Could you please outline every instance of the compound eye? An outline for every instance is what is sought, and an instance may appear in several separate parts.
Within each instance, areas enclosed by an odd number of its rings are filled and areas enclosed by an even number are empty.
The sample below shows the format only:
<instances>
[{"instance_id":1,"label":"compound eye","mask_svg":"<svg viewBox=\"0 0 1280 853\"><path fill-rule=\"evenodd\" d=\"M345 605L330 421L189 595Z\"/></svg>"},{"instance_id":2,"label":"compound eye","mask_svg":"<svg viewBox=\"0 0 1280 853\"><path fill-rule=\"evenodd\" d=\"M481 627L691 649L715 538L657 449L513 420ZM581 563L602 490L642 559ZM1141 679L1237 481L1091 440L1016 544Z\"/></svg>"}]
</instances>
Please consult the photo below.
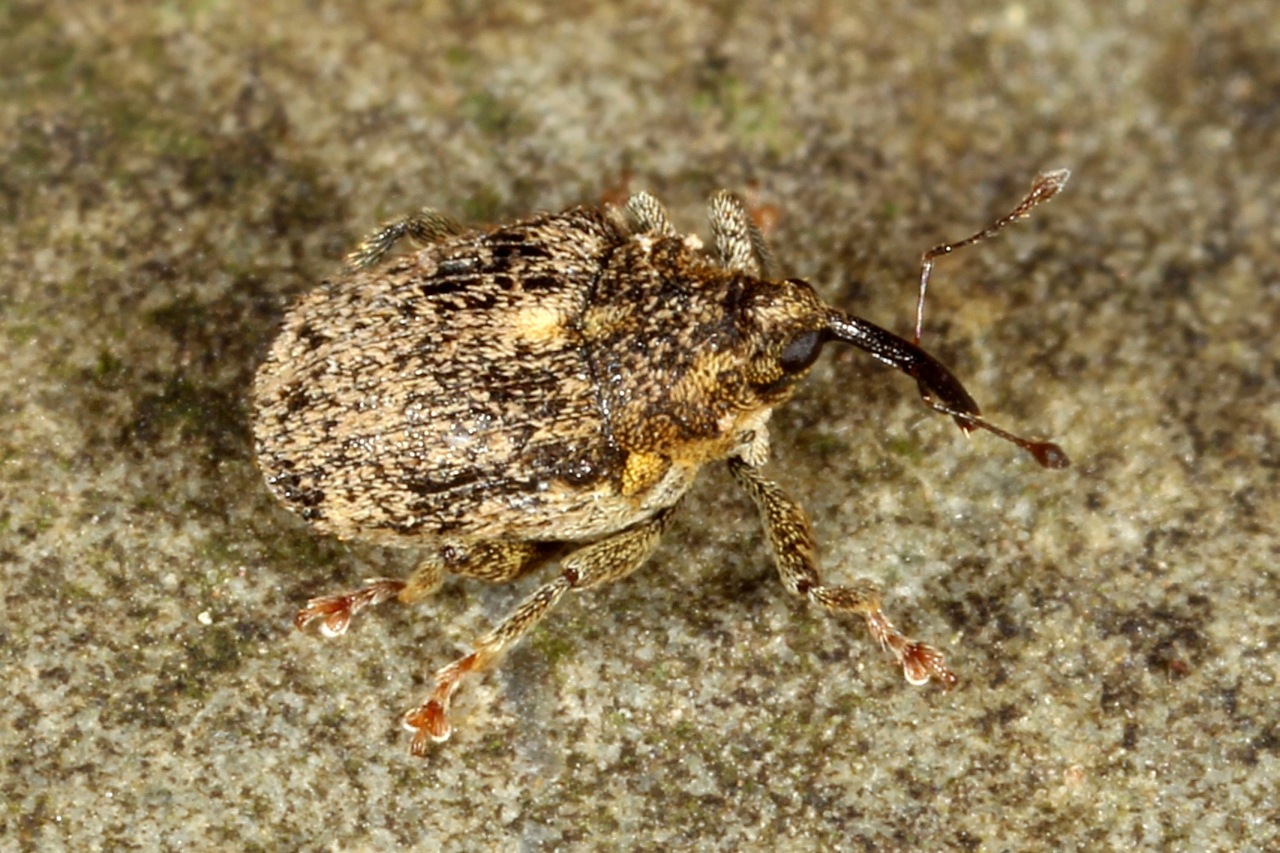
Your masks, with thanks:
<instances>
[{"instance_id":1,"label":"compound eye","mask_svg":"<svg viewBox=\"0 0 1280 853\"><path fill-rule=\"evenodd\" d=\"M783 349L779 357L779 365L786 374L793 374L801 372L811 366L821 352L821 348L826 338L822 330L801 332L792 338Z\"/></svg>"}]
</instances>

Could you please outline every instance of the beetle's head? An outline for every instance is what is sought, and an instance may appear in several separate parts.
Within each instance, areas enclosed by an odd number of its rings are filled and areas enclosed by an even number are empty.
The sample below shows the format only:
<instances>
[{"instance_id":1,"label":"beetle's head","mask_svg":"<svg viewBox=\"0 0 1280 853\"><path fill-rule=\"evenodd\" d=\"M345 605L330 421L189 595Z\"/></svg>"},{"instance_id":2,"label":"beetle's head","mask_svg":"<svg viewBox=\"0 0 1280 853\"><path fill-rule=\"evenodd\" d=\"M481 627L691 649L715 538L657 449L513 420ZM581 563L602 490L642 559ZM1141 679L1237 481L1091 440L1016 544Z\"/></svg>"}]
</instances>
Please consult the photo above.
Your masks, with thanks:
<instances>
[{"instance_id":1,"label":"beetle's head","mask_svg":"<svg viewBox=\"0 0 1280 853\"><path fill-rule=\"evenodd\" d=\"M790 279L781 281L754 281L745 291L741 305L741 329L745 350L747 383L764 405L775 405L789 397L796 382L805 376L821 351L823 343L830 339L827 316L829 310L805 281Z\"/></svg>"}]
</instances>

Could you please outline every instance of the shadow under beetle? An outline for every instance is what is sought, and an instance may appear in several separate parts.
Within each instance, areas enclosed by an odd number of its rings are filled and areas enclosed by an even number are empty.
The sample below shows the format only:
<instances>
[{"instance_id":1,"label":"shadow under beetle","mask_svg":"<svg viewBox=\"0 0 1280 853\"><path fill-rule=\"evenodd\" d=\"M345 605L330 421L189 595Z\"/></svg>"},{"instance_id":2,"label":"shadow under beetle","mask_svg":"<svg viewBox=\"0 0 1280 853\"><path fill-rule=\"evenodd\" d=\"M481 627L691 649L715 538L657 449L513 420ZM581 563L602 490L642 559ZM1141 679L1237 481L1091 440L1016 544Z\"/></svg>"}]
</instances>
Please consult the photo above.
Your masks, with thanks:
<instances>
[{"instance_id":1,"label":"shadow under beetle","mask_svg":"<svg viewBox=\"0 0 1280 853\"><path fill-rule=\"evenodd\" d=\"M915 379L926 405L953 418L962 430L986 429L1026 450L1047 468L1065 467L1068 459L1056 444L1024 440L989 423L956 377L918 345L929 273L935 258L990 236L1058 192L1068 172L1042 173L1020 204L980 233L924 253L913 342L824 304L803 280L772 278L764 240L738 196L721 191L709 201L714 250L675 230L659 202L645 192L633 195L625 206L579 207L485 230L467 229L432 210L386 225L349 256L345 271L297 300L256 375L254 429L258 462L273 494L322 533L423 548L427 556L407 580L375 579L357 591L311 599L295 618L299 628L318 618L325 635L343 634L356 612L394 596L409 603L438 590L447 572L503 583L553 560L560 571L475 644L469 654L435 672L433 692L404 718L416 756L450 735L449 703L465 675L487 668L543 618L565 593L619 580L636 570L651 554L701 465L722 459L759 509L784 587L833 613L859 613L880 645L893 653L911 684L956 681L938 650L900 634L882 611L879 588L869 579L838 587L824 583L817 569L815 539L803 509L760 472L769 455L768 417L790 394L829 341L851 344ZM420 247L394 256L392 247L405 236Z\"/></svg>"}]
</instances>

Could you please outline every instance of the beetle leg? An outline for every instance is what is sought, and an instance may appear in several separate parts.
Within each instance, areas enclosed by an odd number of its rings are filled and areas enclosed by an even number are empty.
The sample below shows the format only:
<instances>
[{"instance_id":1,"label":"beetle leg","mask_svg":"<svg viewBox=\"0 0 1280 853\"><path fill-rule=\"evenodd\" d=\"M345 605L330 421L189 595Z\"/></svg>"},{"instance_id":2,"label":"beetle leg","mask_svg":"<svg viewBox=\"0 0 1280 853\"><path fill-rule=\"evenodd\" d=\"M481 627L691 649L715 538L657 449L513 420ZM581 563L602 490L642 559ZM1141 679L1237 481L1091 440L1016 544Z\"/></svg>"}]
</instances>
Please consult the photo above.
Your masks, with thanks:
<instances>
[{"instance_id":1,"label":"beetle leg","mask_svg":"<svg viewBox=\"0 0 1280 853\"><path fill-rule=\"evenodd\" d=\"M543 618L567 591L585 589L618 580L635 571L650 556L676 510L673 505L641 523L608 538L583 547L562 560L560 576L536 590L499 624L475 643L470 653L437 671L434 676L435 688L425 702L404 716L404 725L414 734L410 752L417 756L425 755L430 741L445 741L451 734L448 711L451 700L466 675L483 670L491 666Z\"/></svg>"},{"instance_id":2,"label":"beetle leg","mask_svg":"<svg viewBox=\"0 0 1280 853\"><path fill-rule=\"evenodd\" d=\"M708 208L712 234L717 256L725 268L742 272L757 278L763 277L770 271L771 260L764 238L752 219L751 215L741 198L731 191L721 189L710 198Z\"/></svg>"},{"instance_id":3,"label":"beetle leg","mask_svg":"<svg viewBox=\"0 0 1280 853\"><path fill-rule=\"evenodd\" d=\"M677 232L671 222L665 207L653 196L647 192L641 191L630 196L625 207L625 213L633 234L653 234L657 236L670 237L675 236Z\"/></svg>"},{"instance_id":4,"label":"beetle leg","mask_svg":"<svg viewBox=\"0 0 1280 853\"><path fill-rule=\"evenodd\" d=\"M294 617L295 628L302 630L315 619L322 619L320 630L325 637L336 637L345 633L353 617L366 607L373 606L401 593L406 587L406 581L387 578L378 578L368 581L358 590L312 598L307 603Z\"/></svg>"},{"instance_id":5,"label":"beetle leg","mask_svg":"<svg viewBox=\"0 0 1280 853\"><path fill-rule=\"evenodd\" d=\"M816 545L809 520L800 506L771 481L763 477L758 470L737 458L730 458L728 463L733 476L752 498L762 516L783 584L790 592L802 596L833 613L855 613L863 616L872 635L881 646L894 654L908 682L917 686L935 678L949 688L957 679L946 665L942 654L931 646L913 640L899 632L881 610L881 591L873 581L861 579L851 586L824 585L816 567Z\"/></svg>"},{"instance_id":6,"label":"beetle leg","mask_svg":"<svg viewBox=\"0 0 1280 853\"><path fill-rule=\"evenodd\" d=\"M446 573L453 573L499 583L512 580L539 564L552 547L535 543L494 541L446 540L438 545L427 558L423 560L407 580L384 578L373 579L357 590L313 598L294 617L295 626L301 630L314 620L322 619L320 630L327 638L345 634L353 617L366 608L396 597L403 603L411 604L438 590Z\"/></svg>"},{"instance_id":7,"label":"beetle leg","mask_svg":"<svg viewBox=\"0 0 1280 853\"><path fill-rule=\"evenodd\" d=\"M377 231L367 236L356 249L346 256L345 265L348 272L354 272L371 267L387 256L400 239L407 236L419 245L428 245L449 236L463 233L465 229L451 217L429 208L424 208L417 213L384 223Z\"/></svg>"},{"instance_id":8,"label":"beetle leg","mask_svg":"<svg viewBox=\"0 0 1280 853\"><path fill-rule=\"evenodd\" d=\"M412 603L436 591L447 573L483 580L492 583L506 583L516 579L539 565L561 546L553 544L515 541L452 539L442 543L428 559L423 561L409 578L407 586L400 594L400 600L405 603Z\"/></svg>"}]
</instances>

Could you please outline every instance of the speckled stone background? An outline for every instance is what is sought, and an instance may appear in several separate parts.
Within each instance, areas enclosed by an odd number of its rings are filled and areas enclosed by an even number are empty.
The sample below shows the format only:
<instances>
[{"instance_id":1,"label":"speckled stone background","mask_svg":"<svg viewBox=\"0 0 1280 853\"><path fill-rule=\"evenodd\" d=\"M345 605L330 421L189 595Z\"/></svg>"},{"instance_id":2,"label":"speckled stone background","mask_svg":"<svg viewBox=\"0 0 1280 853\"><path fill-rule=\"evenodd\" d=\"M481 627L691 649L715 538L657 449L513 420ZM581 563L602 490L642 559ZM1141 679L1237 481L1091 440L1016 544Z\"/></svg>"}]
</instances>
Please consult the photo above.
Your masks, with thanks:
<instances>
[{"instance_id":1,"label":"speckled stone background","mask_svg":"<svg viewBox=\"0 0 1280 853\"><path fill-rule=\"evenodd\" d=\"M1273 2L684 3L276 2L16 2L0 2L0 647L0 849L665 850L1274 850L1280 842L1276 685L1280 648L1280 346L1280 27ZM684 227L705 231L702 200L720 185L745 189L777 219L771 242L787 273L809 278L830 301L904 333L910 329L919 251L973 229L1015 201L1040 168L1073 167L1068 192L999 239L939 264L925 337L1000 424L1060 440L1076 464L1052 473L990 435L969 438L919 405L911 381L852 350L828 352L796 400L775 416L775 474L813 513L829 577L883 579L891 614L944 649L961 680L955 691L910 687L857 623L815 612L780 589L752 509L722 469L708 470L651 565L616 587L570 598L497 672L466 684L455 705L455 738L425 761L408 758L398 716L423 696L429 677L537 583L498 588L456 580L418 609L384 606L336 641L294 631L289 619L307 597L410 568L413 556L317 537L270 499L252 463L246 395L254 368L287 302L334 270L342 254L378 220L427 204L482 223L649 187Z\"/></svg>"}]
</instances>

